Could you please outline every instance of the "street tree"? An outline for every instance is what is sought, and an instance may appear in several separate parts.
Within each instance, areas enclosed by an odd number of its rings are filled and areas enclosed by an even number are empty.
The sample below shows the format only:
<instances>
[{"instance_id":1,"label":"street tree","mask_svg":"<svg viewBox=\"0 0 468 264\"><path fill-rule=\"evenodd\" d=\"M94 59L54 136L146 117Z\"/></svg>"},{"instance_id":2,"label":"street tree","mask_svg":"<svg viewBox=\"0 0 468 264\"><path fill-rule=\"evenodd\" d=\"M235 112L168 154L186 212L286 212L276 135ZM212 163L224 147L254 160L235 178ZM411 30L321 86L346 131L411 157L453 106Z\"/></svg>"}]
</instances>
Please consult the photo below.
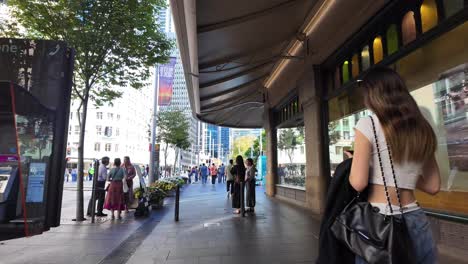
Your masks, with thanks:
<instances>
[{"instance_id":1,"label":"street tree","mask_svg":"<svg viewBox=\"0 0 468 264\"><path fill-rule=\"evenodd\" d=\"M253 135L247 135L239 137L238 137L233 140L232 150L232 154L231 158L234 160L239 155L243 156L244 158L249 157L250 157L250 150L256 139L257 138Z\"/></svg>"},{"instance_id":2,"label":"street tree","mask_svg":"<svg viewBox=\"0 0 468 264\"><path fill-rule=\"evenodd\" d=\"M266 147L266 134L264 130L262 130L261 135L261 137L259 137L258 137L253 141L252 146L251 148L247 150L244 154L245 157L250 157L255 161L253 162L257 163L257 161L263 150L264 151ZM262 142L262 144L260 144L260 138L261 138Z\"/></svg>"},{"instance_id":3,"label":"street tree","mask_svg":"<svg viewBox=\"0 0 468 264\"><path fill-rule=\"evenodd\" d=\"M189 139L189 123L186 117L182 111L178 110L159 111L157 119L158 125L157 141L164 144L164 153L165 175L167 170L168 147L174 147L175 151L175 157L173 169L175 169L179 154L180 150L186 150L190 147L191 143Z\"/></svg>"},{"instance_id":4,"label":"street tree","mask_svg":"<svg viewBox=\"0 0 468 264\"><path fill-rule=\"evenodd\" d=\"M285 151L289 158L290 159L290 163L293 163L293 158L294 150L299 146L303 144L304 140L304 134L303 127L299 127L301 128L288 128L279 130L278 148Z\"/></svg>"},{"instance_id":5,"label":"street tree","mask_svg":"<svg viewBox=\"0 0 468 264\"><path fill-rule=\"evenodd\" d=\"M117 91L112 87L130 87L138 89L147 85L150 74L150 67L158 63L166 63L173 45L172 41L168 40L158 24L155 16L165 5L165 1L160 0L19 0L10 0L9 5L12 11L12 15L25 30L27 38L35 38L66 41L75 51L75 60L73 80L73 98L79 100L80 104L78 111L80 127L80 138L78 148L78 168L76 221L84 221L83 208L83 174L84 168L83 157L84 153L85 129L88 105L91 100L96 106L100 106L121 96L122 92Z\"/></svg>"}]
</instances>

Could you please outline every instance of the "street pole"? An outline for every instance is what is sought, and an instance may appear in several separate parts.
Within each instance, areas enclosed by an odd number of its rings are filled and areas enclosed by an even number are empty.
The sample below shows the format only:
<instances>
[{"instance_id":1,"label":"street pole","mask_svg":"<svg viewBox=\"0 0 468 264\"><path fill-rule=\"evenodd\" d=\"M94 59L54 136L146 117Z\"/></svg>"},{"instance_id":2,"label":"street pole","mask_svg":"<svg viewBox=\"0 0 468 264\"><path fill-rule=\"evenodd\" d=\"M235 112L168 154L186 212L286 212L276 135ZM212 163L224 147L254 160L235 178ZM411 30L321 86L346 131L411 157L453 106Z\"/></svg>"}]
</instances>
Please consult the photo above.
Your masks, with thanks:
<instances>
[{"instance_id":1,"label":"street pole","mask_svg":"<svg viewBox=\"0 0 468 264\"><path fill-rule=\"evenodd\" d=\"M262 138L262 134L263 130L261 130L260 133L260 143L259 141L260 149L260 156L263 156L263 149Z\"/></svg>"},{"instance_id":2,"label":"street pole","mask_svg":"<svg viewBox=\"0 0 468 264\"><path fill-rule=\"evenodd\" d=\"M197 165L195 166L199 166L200 164L200 152L201 148L200 143L200 121L197 121L197 146L196 150L197 154Z\"/></svg>"},{"instance_id":3,"label":"street pole","mask_svg":"<svg viewBox=\"0 0 468 264\"><path fill-rule=\"evenodd\" d=\"M155 174L158 173L158 164L155 164L155 154L156 150L155 149L157 125L158 104L159 88L159 74L158 70L159 68L157 64L155 68L156 78L156 82L154 88L153 112L152 121L151 145L150 151L150 155L149 172L148 181L150 184L153 183L158 176L158 175Z\"/></svg>"}]
</instances>

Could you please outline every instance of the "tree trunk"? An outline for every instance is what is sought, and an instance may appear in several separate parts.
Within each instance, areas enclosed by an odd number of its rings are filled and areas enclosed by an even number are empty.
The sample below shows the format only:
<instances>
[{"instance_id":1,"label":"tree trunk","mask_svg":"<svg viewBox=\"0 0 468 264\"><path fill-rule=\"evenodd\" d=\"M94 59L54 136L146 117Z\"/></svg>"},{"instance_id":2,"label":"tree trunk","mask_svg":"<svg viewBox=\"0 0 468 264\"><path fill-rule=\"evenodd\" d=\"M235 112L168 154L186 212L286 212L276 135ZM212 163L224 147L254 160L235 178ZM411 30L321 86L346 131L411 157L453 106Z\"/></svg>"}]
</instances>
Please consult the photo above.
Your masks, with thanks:
<instances>
[{"instance_id":1,"label":"tree trunk","mask_svg":"<svg viewBox=\"0 0 468 264\"><path fill-rule=\"evenodd\" d=\"M175 157L173 169L173 173L175 174L176 170L176 165L178 160L179 154L179 150L180 152L179 148L175 147ZM174 174L173 176L175 176Z\"/></svg>"},{"instance_id":2,"label":"tree trunk","mask_svg":"<svg viewBox=\"0 0 468 264\"><path fill-rule=\"evenodd\" d=\"M292 158L294 149L292 150L288 150L287 153L288 157L289 157L291 165L293 162L293 156Z\"/></svg>"},{"instance_id":3,"label":"tree trunk","mask_svg":"<svg viewBox=\"0 0 468 264\"><path fill-rule=\"evenodd\" d=\"M167 173L167 165L168 149L168 143L166 143L164 154L164 177L166 177Z\"/></svg>"},{"instance_id":4,"label":"tree trunk","mask_svg":"<svg viewBox=\"0 0 468 264\"><path fill-rule=\"evenodd\" d=\"M89 97L89 87L87 84L86 91L87 91L82 102L83 113L81 116L78 111L78 117L80 121L80 130L78 152L78 164L77 187L77 195L76 216L76 221L85 221L84 214L84 199L83 190L84 168L84 147L85 133L87 113L87 108Z\"/></svg>"}]
</instances>

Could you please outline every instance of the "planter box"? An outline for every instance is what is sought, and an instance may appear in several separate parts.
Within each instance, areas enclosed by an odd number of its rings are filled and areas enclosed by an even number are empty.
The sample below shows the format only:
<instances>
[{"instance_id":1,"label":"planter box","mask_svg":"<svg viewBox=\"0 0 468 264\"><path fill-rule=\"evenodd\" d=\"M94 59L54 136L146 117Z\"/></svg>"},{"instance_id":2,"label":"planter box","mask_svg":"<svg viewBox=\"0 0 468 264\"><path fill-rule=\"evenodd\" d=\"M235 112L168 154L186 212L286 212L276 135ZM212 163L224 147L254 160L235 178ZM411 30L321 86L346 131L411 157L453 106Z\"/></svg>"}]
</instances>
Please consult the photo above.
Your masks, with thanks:
<instances>
[{"instance_id":1,"label":"planter box","mask_svg":"<svg viewBox=\"0 0 468 264\"><path fill-rule=\"evenodd\" d=\"M164 203L164 199L161 199L158 203L154 204L153 202L151 205L152 209L160 209L162 208Z\"/></svg>"},{"instance_id":2,"label":"planter box","mask_svg":"<svg viewBox=\"0 0 468 264\"><path fill-rule=\"evenodd\" d=\"M175 197L176 192L175 188L174 190L171 190L167 192L166 191L167 197Z\"/></svg>"}]
</instances>

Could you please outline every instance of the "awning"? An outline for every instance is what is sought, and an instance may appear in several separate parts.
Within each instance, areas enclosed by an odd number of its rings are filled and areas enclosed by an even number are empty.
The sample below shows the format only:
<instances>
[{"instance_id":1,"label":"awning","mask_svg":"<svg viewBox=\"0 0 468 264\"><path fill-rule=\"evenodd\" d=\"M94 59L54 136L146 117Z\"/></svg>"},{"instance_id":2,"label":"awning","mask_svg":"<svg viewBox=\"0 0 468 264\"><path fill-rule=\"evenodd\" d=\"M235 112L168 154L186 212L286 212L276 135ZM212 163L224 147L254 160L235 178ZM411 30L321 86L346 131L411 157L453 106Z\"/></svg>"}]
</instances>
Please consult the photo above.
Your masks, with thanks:
<instances>
[{"instance_id":1,"label":"awning","mask_svg":"<svg viewBox=\"0 0 468 264\"><path fill-rule=\"evenodd\" d=\"M297 51L305 49L304 41L315 28L320 19L332 6L336 7L336 1L316 0L206 0L199 1L183 0L171 0L171 7L173 12L179 47L184 67L190 100L194 116L203 121L223 126L246 128L258 128L263 126L263 110L266 97L266 88L270 83L278 68L284 66L285 61L300 60L304 61L304 55ZM341 5L351 11L347 5L353 5L357 8L368 8L370 1L381 5L382 1L358 0L350 0Z\"/></svg>"}]
</instances>

